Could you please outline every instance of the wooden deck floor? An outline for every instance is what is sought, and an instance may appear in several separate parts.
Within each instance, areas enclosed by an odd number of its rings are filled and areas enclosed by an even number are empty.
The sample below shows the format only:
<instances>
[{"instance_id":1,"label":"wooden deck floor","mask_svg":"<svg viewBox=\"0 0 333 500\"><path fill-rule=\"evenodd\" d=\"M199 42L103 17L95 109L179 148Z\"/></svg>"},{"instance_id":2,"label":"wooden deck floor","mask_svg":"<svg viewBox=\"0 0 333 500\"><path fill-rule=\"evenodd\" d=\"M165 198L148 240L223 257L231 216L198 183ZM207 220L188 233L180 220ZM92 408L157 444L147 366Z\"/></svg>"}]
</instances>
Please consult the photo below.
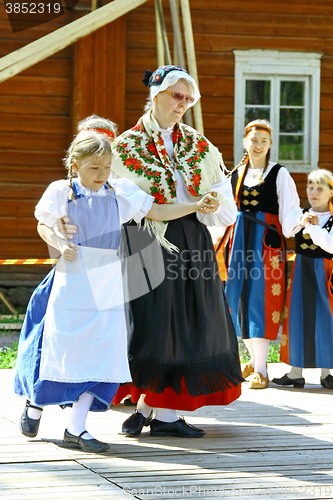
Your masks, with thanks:
<instances>
[{"instance_id":1,"label":"wooden deck floor","mask_svg":"<svg viewBox=\"0 0 333 500\"><path fill-rule=\"evenodd\" d=\"M0 370L0 500L29 499L96 499L111 498L115 500L135 499L202 499L209 498L232 499L333 499L333 392L319 386L319 370L305 370L307 384L303 390L280 388L271 383L269 388L264 390L249 390L244 383L241 398L227 407L207 407L185 415L188 421L205 429L206 437L199 439L160 438L150 437L148 430L138 439L127 438L119 434L122 422L133 408L121 406L104 413L89 416L88 428L95 436L110 443L113 450L104 455L88 454L62 447L62 436L68 420L70 409L62 410L58 407L47 407L44 411L38 438L28 439L20 434L17 424L25 401L12 393L13 370ZM283 364L269 365L270 377L283 375L286 370Z\"/></svg>"}]
</instances>

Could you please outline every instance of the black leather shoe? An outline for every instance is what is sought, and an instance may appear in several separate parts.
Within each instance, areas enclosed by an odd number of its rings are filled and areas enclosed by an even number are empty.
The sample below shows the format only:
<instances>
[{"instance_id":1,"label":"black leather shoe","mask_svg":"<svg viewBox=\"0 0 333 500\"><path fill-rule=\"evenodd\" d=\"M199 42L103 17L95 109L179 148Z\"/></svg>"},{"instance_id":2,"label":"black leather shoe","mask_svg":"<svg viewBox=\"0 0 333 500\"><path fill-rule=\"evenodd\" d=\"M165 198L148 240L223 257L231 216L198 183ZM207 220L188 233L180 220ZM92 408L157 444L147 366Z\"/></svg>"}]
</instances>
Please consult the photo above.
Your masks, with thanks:
<instances>
[{"instance_id":1,"label":"black leather shoe","mask_svg":"<svg viewBox=\"0 0 333 500\"><path fill-rule=\"evenodd\" d=\"M128 398L124 399L123 404L126 406L136 406L136 402L135 404L129 396Z\"/></svg>"},{"instance_id":2,"label":"black leather shoe","mask_svg":"<svg viewBox=\"0 0 333 500\"><path fill-rule=\"evenodd\" d=\"M30 404L30 403L29 399L28 401L27 399L25 408L21 416L20 423L20 429L21 433L28 437L33 437L37 436L39 428L41 417L39 419L35 419L29 418L27 413L29 407L37 409L43 412L43 408Z\"/></svg>"},{"instance_id":3,"label":"black leather shoe","mask_svg":"<svg viewBox=\"0 0 333 500\"><path fill-rule=\"evenodd\" d=\"M103 453L110 450L110 446L106 443L104 443L93 438L88 440L82 439L82 435L88 432L84 430L78 437L70 433L66 429L64 433L63 442L66 447L76 448L86 452L97 453Z\"/></svg>"},{"instance_id":4,"label":"black leather shoe","mask_svg":"<svg viewBox=\"0 0 333 500\"><path fill-rule=\"evenodd\" d=\"M201 429L199 429L187 423L184 419L181 418L174 422L165 422L154 419L151 421L150 426L151 429L150 434L152 436L165 436L188 437L195 437L193 438L203 437L206 433Z\"/></svg>"},{"instance_id":5,"label":"black leather shoe","mask_svg":"<svg viewBox=\"0 0 333 500\"><path fill-rule=\"evenodd\" d=\"M140 436L143 427L149 425L152 419L152 410L148 418L144 417L141 413L136 410L132 415L123 422L122 429L122 433L127 436L132 437L136 437Z\"/></svg>"},{"instance_id":6,"label":"black leather shoe","mask_svg":"<svg viewBox=\"0 0 333 500\"><path fill-rule=\"evenodd\" d=\"M287 374L286 374L279 378L274 378L273 377L272 382L278 385L281 385L286 386L291 385L295 388L303 388L305 384L305 379L302 377L294 379L289 378Z\"/></svg>"},{"instance_id":7,"label":"black leather shoe","mask_svg":"<svg viewBox=\"0 0 333 500\"><path fill-rule=\"evenodd\" d=\"M333 390L333 376L331 375L329 375L323 379L320 380L321 385L325 388Z\"/></svg>"}]
</instances>

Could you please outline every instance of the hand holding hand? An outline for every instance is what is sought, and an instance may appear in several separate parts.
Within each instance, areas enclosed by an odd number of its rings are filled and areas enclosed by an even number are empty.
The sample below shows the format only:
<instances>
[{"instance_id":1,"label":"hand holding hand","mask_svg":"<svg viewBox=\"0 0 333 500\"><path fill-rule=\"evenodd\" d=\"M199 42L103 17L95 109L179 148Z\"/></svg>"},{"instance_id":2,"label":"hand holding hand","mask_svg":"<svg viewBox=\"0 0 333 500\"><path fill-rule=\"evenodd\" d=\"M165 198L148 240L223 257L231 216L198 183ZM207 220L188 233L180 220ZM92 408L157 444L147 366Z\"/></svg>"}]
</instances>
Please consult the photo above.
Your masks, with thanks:
<instances>
[{"instance_id":1,"label":"hand holding hand","mask_svg":"<svg viewBox=\"0 0 333 500\"><path fill-rule=\"evenodd\" d=\"M309 223L313 225L319 225L319 220L317 215L309 214L311 213L308 212L304 213L300 220L300 224L304 227Z\"/></svg>"},{"instance_id":2,"label":"hand holding hand","mask_svg":"<svg viewBox=\"0 0 333 500\"><path fill-rule=\"evenodd\" d=\"M216 192L212 192L203 196L199 202L197 203L199 212L207 214L213 213L217 210L220 204L220 203L217 197L217 193Z\"/></svg>"}]
</instances>

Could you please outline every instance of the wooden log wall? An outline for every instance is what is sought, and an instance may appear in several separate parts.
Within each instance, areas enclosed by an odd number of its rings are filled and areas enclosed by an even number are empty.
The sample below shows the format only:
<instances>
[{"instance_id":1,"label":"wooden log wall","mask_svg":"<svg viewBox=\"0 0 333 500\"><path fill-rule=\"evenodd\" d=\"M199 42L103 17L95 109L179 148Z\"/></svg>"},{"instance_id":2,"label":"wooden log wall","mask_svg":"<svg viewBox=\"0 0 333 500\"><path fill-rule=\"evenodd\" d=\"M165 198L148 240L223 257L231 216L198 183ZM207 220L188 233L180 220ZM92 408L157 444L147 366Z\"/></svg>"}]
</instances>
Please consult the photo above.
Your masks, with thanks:
<instances>
[{"instance_id":1,"label":"wooden log wall","mask_svg":"<svg viewBox=\"0 0 333 500\"><path fill-rule=\"evenodd\" d=\"M196 52L205 134L222 151L225 162L230 169L233 165L234 88L234 50L261 49L318 52L322 52L320 131L319 167L332 169L333 99L332 79L333 75L333 3L322 0L310 0L306 2L302 0L274 0L265 4L246 0L221 1L209 0L191 0L190 4ZM127 31L127 70L131 76L127 81L127 89L126 126L131 126L139 116L138 99L144 104L146 90L140 82L144 68L154 69L155 52L153 43L155 32L152 4L150 1L128 15ZM293 174L299 190L303 206L306 202L305 197L306 174ZM163 2L170 45L172 49L172 26L167 1Z\"/></svg>"},{"instance_id":2,"label":"wooden log wall","mask_svg":"<svg viewBox=\"0 0 333 500\"><path fill-rule=\"evenodd\" d=\"M109 26L0 85L1 179L2 202L0 212L1 229L0 238L1 257L48 257L47 249L37 236L33 214L34 206L48 183L64 176L61 160L72 136L77 120L94 112L118 122L120 131L134 125L142 113L148 91L141 82L144 69L156 69L156 57L154 2L151 0L122 18L117 25ZM324 0L274 0L265 4L243 0L223 1L209 0L191 0L190 4L200 86L205 134L222 151L225 162L230 169L233 165L234 75L234 49L265 49L322 52L320 138L319 167L331 169L333 114L333 93L332 89L333 65L333 4ZM0 55L4 55L70 21L64 16L36 28L12 34L4 9L0 9ZM173 53L172 26L168 0L164 0L163 5L170 46ZM294 174L304 204L306 174ZM87 9L91 1L81 0L78 5Z\"/></svg>"}]
</instances>

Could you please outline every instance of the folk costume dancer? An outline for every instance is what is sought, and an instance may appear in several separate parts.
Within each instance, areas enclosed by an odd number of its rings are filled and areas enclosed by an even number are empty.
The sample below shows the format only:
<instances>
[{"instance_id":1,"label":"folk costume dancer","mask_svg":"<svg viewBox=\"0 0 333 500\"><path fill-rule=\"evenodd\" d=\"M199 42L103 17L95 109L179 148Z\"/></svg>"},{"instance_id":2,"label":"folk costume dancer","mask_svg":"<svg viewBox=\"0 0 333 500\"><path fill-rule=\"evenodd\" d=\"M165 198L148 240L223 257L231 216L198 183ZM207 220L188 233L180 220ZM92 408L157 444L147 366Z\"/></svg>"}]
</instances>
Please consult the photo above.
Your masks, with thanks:
<instances>
[{"instance_id":1,"label":"folk costume dancer","mask_svg":"<svg viewBox=\"0 0 333 500\"><path fill-rule=\"evenodd\" d=\"M333 389L333 377L331 373L333 362L333 286L332 278L333 268L333 217L331 212L333 195L333 173L322 168L312 172L308 175L307 196L311 207L303 210L304 214L301 220L302 229L295 235L296 245L296 256L288 286L285 313L281 343L280 360L292 366L291 371L280 378L273 378L273 382L279 385L303 388L305 383L303 375L303 368L321 368L320 382L322 386L328 389Z\"/></svg>"},{"instance_id":2,"label":"folk costume dancer","mask_svg":"<svg viewBox=\"0 0 333 500\"><path fill-rule=\"evenodd\" d=\"M184 112L201 97L195 80L181 66L161 66L154 73L146 72L144 82L150 89L146 112L134 127L120 135L114 143L114 159L112 171L116 175L129 178L146 192L153 195L157 204L172 203L178 205L190 201L207 192L215 193L216 203L212 214L199 213L161 224L145 220L143 228L138 233L150 231L162 245L166 279L146 295L131 302L130 309L133 316L133 334L129 347L129 360L133 382L131 386L120 387L115 399L115 403L130 393L133 401L137 401L137 411L122 424L123 434L134 437L139 436L144 426L150 426L150 435L157 436L201 437L205 432L189 424L177 415L177 410L194 410L202 406L228 404L239 397L241 377L236 336L217 269L215 254L207 225L227 225L235 222L236 212L231 187L223 172L224 168L221 154L207 139L194 129L181 122Z\"/></svg>"},{"instance_id":3,"label":"folk costume dancer","mask_svg":"<svg viewBox=\"0 0 333 500\"><path fill-rule=\"evenodd\" d=\"M301 213L295 183L286 168L274 162L270 162L271 132L271 125L266 120L254 120L245 127L243 143L245 150L245 154L242 160L232 173L232 182L239 211L230 242L231 249L226 288L226 292L237 334L243 339L252 359L243 367L242 376L248 379L248 387L252 389L265 389L268 385L267 358L270 341L277 338L283 312L285 289L286 251L284 237L292 237L299 228L299 220Z\"/></svg>"}]
</instances>

